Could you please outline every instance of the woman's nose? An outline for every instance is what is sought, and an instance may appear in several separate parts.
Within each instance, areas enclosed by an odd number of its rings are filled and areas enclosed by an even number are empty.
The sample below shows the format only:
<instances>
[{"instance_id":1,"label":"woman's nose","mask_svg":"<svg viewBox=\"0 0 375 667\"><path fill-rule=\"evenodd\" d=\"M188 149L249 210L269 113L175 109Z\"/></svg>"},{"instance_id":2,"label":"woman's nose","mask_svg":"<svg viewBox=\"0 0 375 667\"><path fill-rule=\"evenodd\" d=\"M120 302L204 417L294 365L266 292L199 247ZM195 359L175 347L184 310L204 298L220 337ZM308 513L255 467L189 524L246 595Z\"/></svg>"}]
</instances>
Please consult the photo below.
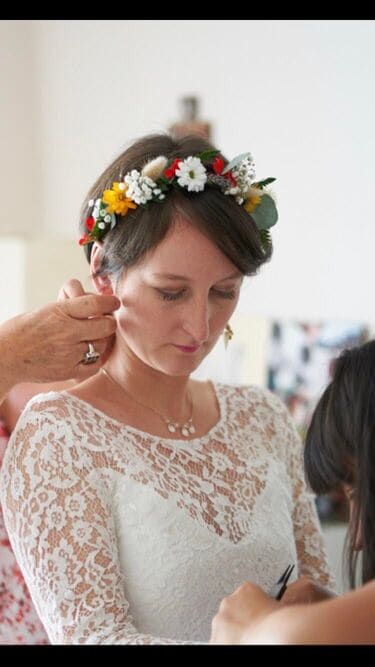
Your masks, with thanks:
<instances>
[{"instance_id":1,"label":"woman's nose","mask_svg":"<svg viewBox=\"0 0 375 667\"><path fill-rule=\"evenodd\" d=\"M195 303L190 305L190 307L186 309L184 316L184 328L197 343L203 343L208 339L209 333L209 308L207 303Z\"/></svg>"}]
</instances>

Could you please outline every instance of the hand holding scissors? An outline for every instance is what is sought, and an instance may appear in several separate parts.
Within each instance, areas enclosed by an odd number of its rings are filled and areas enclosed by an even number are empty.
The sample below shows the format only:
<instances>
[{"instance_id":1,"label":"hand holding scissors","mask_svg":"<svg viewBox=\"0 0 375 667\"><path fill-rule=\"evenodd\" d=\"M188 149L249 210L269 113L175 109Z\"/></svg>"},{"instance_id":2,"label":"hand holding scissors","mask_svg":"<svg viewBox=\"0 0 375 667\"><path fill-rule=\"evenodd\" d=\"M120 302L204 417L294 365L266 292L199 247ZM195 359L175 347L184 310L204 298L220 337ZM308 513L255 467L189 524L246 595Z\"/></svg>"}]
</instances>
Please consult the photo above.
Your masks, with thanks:
<instances>
[{"instance_id":1,"label":"hand holding scissors","mask_svg":"<svg viewBox=\"0 0 375 667\"><path fill-rule=\"evenodd\" d=\"M288 566L281 576L277 582L271 589L269 593L270 596L277 600L281 599L287 587L287 583L294 568L294 565L288 565Z\"/></svg>"}]
</instances>

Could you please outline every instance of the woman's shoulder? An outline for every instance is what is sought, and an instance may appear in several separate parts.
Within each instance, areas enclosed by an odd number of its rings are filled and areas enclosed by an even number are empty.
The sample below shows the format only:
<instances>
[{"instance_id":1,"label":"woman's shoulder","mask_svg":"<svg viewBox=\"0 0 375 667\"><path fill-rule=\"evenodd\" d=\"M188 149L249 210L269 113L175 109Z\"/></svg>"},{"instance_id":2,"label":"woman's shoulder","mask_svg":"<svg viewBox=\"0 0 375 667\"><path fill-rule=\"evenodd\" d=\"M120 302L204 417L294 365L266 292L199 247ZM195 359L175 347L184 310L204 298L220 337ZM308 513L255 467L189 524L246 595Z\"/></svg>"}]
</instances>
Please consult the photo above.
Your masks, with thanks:
<instances>
[{"instance_id":1,"label":"woman's shoulder","mask_svg":"<svg viewBox=\"0 0 375 667\"><path fill-rule=\"evenodd\" d=\"M243 402L244 404L267 408L280 414L285 414L286 408L284 404L279 397L267 388L253 384L231 384L216 382L213 383L217 395L230 401L234 401L239 403Z\"/></svg>"},{"instance_id":2,"label":"woman's shoulder","mask_svg":"<svg viewBox=\"0 0 375 667\"><path fill-rule=\"evenodd\" d=\"M77 480L83 476L87 476L94 467L93 460L89 455L88 436L91 424L83 420L71 397L63 392L52 391L33 396L26 405L10 437L5 453L2 467L0 472L3 501L10 488L12 494L12 480L16 479L15 485L20 484L21 491L25 489L24 478L28 478L29 488L36 488L41 479L48 486L52 480L54 485L61 486L68 484L67 480Z\"/></svg>"},{"instance_id":3,"label":"woman's shoulder","mask_svg":"<svg viewBox=\"0 0 375 667\"><path fill-rule=\"evenodd\" d=\"M288 437L292 434L295 435L295 428L291 417L287 408L280 398L267 388L256 385L214 383L216 394L223 413L228 421L244 425L244 427L253 427L258 424L263 430L269 428L269 431L278 434L278 438L283 434Z\"/></svg>"},{"instance_id":4,"label":"woman's shoulder","mask_svg":"<svg viewBox=\"0 0 375 667\"><path fill-rule=\"evenodd\" d=\"M49 391L34 395L26 404L19 418L17 425L21 422L27 420L32 420L36 418L46 418L53 417L56 419L60 418L66 420L72 414L72 410L80 412L85 411L89 413L93 410L92 406L78 399L66 391Z\"/></svg>"},{"instance_id":5,"label":"woman's shoulder","mask_svg":"<svg viewBox=\"0 0 375 667\"><path fill-rule=\"evenodd\" d=\"M31 398L36 395L53 391L60 392L75 385L76 381L60 381L53 383L36 383L26 382L18 384L9 391L1 405L0 414L10 434L15 427L20 415Z\"/></svg>"},{"instance_id":6,"label":"woman's shoulder","mask_svg":"<svg viewBox=\"0 0 375 667\"><path fill-rule=\"evenodd\" d=\"M23 463L29 465L36 457L40 460L48 460L51 469L58 469L62 472L73 460L86 460L86 451L87 433L91 432L92 420L85 419L81 409L88 409L92 406L86 405L81 406L79 401L65 392L52 391L33 396L25 406L10 437L6 450L4 460L4 468L17 467Z\"/></svg>"},{"instance_id":7,"label":"woman's shoulder","mask_svg":"<svg viewBox=\"0 0 375 667\"><path fill-rule=\"evenodd\" d=\"M40 393L32 397L25 406L12 432L8 449L16 440L21 441L31 438L36 441L48 440L56 433L60 437L73 431L76 435L94 419L92 406L80 401L66 392L50 391L45 393Z\"/></svg>"}]
</instances>

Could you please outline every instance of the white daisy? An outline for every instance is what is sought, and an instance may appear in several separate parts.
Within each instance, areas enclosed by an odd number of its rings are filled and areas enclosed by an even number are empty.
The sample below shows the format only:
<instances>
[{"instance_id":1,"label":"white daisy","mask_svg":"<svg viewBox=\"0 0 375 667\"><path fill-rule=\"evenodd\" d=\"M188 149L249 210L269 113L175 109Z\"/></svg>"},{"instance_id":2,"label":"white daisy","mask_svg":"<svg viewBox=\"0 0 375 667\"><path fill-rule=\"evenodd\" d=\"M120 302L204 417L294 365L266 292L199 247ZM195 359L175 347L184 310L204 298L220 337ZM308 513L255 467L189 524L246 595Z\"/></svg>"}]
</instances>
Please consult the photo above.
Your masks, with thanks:
<instances>
[{"instance_id":1,"label":"white daisy","mask_svg":"<svg viewBox=\"0 0 375 667\"><path fill-rule=\"evenodd\" d=\"M180 163L175 173L178 178L178 184L182 187L187 187L188 191L198 192L204 190L204 187L207 180L207 173L205 168L200 159L195 157L190 156Z\"/></svg>"}]
</instances>

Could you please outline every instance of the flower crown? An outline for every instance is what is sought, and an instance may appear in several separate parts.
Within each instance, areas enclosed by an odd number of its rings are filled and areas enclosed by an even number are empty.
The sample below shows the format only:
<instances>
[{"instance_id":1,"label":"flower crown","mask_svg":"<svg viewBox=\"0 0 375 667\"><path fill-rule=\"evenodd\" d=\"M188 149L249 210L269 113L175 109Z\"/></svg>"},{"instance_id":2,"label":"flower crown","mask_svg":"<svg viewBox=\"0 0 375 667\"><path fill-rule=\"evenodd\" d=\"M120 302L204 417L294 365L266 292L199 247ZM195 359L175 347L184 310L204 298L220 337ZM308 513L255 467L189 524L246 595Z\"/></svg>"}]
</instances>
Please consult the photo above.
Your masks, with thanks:
<instances>
[{"instance_id":1,"label":"flower crown","mask_svg":"<svg viewBox=\"0 0 375 667\"><path fill-rule=\"evenodd\" d=\"M171 188L183 188L196 193L203 191L206 186L216 187L226 195L233 196L238 204L250 214L257 227L264 250L268 250L271 244L269 229L277 222L278 215L274 199L264 188L277 179L271 178L256 182L254 161L250 153L245 153L236 157L224 167L224 161L217 150L208 150L193 156L168 160L162 155L148 162L140 172L134 169L126 174L122 181L113 183L112 188L104 191L101 197L89 201L90 214L86 220L87 232L79 240L80 245L102 240L107 233L118 223L120 217L126 216L129 210L147 206L151 201L162 203ZM202 162L211 162L207 167Z\"/></svg>"}]
</instances>

